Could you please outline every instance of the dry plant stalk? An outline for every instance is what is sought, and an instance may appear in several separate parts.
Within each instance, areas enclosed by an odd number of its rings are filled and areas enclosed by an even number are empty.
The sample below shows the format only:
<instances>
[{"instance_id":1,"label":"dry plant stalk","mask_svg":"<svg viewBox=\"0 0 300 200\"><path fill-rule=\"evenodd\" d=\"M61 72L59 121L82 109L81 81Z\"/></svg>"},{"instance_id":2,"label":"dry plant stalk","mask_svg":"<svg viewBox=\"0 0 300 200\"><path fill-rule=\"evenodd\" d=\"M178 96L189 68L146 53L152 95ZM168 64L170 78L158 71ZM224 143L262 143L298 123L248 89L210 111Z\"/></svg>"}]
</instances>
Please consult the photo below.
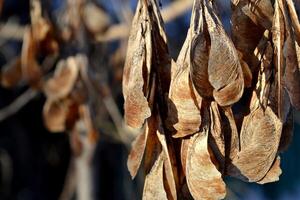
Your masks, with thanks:
<instances>
[{"instance_id":1,"label":"dry plant stalk","mask_svg":"<svg viewBox=\"0 0 300 200\"><path fill-rule=\"evenodd\" d=\"M130 35L123 79L123 92L125 100L125 118L128 125L134 128L144 128L133 143L131 152L128 159L128 167L133 179L143 162L146 174L143 199L183 199L192 197L196 199L223 199L226 195L226 186L222 177L231 176L249 182L261 184L278 181L281 173L279 153L286 149L291 140L293 129L293 109L299 109L300 98L299 37L299 22L292 0L264 0L256 1L248 0L232 1L232 38L225 32L213 0L194 0L189 31L176 62L168 54L167 42L157 0L139 0ZM238 105L243 109L233 112L232 105Z\"/></svg>"}]
</instances>

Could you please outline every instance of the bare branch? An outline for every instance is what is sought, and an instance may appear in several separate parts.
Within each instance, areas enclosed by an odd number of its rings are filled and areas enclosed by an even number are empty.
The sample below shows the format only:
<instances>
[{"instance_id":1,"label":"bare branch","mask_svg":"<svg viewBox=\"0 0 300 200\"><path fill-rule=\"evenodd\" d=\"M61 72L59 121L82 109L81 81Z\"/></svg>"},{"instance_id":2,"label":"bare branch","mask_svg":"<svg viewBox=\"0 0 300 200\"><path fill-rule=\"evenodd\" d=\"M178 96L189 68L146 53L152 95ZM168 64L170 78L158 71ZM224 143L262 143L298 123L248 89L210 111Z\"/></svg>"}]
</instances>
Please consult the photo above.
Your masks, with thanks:
<instances>
[{"instance_id":1,"label":"bare branch","mask_svg":"<svg viewBox=\"0 0 300 200\"><path fill-rule=\"evenodd\" d=\"M4 108L0 110L0 122L10 117L15 114L22 108L39 94L36 90L30 89L29 89L26 91L18 97L11 104Z\"/></svg>"}]
</instances>

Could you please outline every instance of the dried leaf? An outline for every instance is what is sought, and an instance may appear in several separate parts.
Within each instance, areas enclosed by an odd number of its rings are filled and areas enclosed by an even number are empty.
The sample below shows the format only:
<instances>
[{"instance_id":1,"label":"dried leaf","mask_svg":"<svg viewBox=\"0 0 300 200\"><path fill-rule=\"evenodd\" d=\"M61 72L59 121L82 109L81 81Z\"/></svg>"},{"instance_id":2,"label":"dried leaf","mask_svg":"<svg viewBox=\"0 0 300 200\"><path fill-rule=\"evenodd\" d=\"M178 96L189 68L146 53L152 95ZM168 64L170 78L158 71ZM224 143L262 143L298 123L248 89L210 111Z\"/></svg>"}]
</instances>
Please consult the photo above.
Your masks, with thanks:
<instances>
[{"instance_id":1,"label":"dried leaf","mask_svg":"<svg viewBox=\"0 0 300 200\"><path fill-rule=\"evenodd\" d=\"M222 177L220 173L212 162L208 149L208 129L204 128L203 132L198 133L191 138L192 141L189 147L187 160L186 173L187 181L189 189L194 199L223 199L226 194L226 188L225 184L222 179Z\"/></svg>"},{"instance_id":2,"label":"dried leaf","mask_svg":"<svg viewBox=\"0 0 300 200\"><path fill-rule=\"evenodd\" d=\"M57 65L56 69L54 73L54 76L47 81L44 86L44 91L46 95L49 99L55 100L63 98L69 95L74 87L76 81L78 77L79 71L78 65L74 57L69 57L69 58L65 60L61 60Z\"/></svg>"}]
</instances>

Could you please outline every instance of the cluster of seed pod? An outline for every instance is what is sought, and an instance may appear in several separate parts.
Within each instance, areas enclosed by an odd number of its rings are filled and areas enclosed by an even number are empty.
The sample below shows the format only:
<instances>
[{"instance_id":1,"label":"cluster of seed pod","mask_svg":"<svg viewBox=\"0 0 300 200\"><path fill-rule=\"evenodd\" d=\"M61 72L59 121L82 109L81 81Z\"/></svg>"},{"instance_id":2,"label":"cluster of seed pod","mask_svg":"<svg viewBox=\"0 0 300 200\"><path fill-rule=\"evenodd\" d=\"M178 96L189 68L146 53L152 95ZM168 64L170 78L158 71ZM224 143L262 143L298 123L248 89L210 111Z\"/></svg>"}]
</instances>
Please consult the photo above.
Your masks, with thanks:
<instances>
[{"instance_id":1,"label":"cluster of seed pod","mask_svg":"<svg viewBox=\"0 0 300 200\"><path fill-rule=\"evenodd\" d=\"M249 182L255 182L261 184L277 181L281 173L279 153L286 149L291 139L293 130L293 109L300 109L300 53L299 49L300 35L300 26L293 0L262 0L258 1L246 0L232 1L232 37L227 34L218 15L216 3L212 0L194 0L190 26L187 36L176 62L169 56L166 37L157 0L140 0L133 20L123 78L123 91L125 102L125 119L128 125L135 128L143 127L143 131L133 143L131 152L128 159L128 169L134 178L142 162L146 172L143 199L223 199L226 195L226 186L222 177L231 176Z\"/></svg>"}]
</instances>

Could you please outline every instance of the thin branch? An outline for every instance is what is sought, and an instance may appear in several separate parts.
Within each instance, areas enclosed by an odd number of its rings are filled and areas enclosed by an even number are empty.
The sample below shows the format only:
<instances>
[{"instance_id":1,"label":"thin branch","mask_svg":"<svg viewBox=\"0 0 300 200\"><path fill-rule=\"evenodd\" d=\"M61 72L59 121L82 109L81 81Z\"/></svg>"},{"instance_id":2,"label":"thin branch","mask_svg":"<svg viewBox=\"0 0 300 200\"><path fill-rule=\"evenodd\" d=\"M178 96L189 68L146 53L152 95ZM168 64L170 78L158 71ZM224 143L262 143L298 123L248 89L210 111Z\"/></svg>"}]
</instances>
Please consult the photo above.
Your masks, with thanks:
<instances>
[{"instance_id":1,"label":"thin branch","mask_svg":"<svg viewBox=\"0 0 300 200\"><path fill-rule=\"evenodd\" d=\"M36 90L30 89L29 89L26 91L14 100L11 104L4 108L0 110L0 122L10 117L15 114L22 108L39 94Z\"/></svg>"},{"instance_id":2,"label":"thin branch","mask_svg":"<svg viewBox=\"0 0 300 200\"><path fill-rule=\"evenodd\" d=\"M161 13L165 23L167 23L173 20L187 12L187 11L191 9L193 2L192 0L178 0L180 1L176 1L168 6L169 7L164 8ZM130 28L127 24L120 24L118 25L114 25L109 28L104 34L98 35L96 36L96 40L99 42L108 42L116 40L125 39L127 38L129 34Z\"/></svg>"}]
</instances>

